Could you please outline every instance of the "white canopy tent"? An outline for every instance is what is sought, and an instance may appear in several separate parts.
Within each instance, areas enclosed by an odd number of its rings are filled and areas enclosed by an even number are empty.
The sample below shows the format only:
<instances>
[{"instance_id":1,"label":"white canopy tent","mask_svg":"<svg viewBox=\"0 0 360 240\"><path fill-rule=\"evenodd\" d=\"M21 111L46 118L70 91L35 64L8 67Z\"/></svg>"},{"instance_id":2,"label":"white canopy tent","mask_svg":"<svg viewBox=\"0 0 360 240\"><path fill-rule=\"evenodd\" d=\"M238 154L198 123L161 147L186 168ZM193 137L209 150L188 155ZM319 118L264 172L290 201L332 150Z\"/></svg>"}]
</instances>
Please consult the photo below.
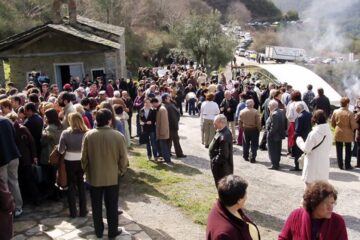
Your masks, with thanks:
<instances>
[{"instance_id":1,"label":"white canopy tent","mask_svg":"<svg viewBox=\"0 0 360 240\"><path fill-rule=\"evenodd\" d=\"M304 67L294 64L260 64L262 65L251 66L262 69L266 71L268 76L278 83L284 83L286 82L290 85L295 89L303 93L307 91L307 85L312 84L315 95L317 95L316 89L323 88L325 94L329 99L331 104L335 106L340 106L340 101L341 97L339 93L335 90L324 80L319 76L310 70Z\"/></svg>"}]
</instances>

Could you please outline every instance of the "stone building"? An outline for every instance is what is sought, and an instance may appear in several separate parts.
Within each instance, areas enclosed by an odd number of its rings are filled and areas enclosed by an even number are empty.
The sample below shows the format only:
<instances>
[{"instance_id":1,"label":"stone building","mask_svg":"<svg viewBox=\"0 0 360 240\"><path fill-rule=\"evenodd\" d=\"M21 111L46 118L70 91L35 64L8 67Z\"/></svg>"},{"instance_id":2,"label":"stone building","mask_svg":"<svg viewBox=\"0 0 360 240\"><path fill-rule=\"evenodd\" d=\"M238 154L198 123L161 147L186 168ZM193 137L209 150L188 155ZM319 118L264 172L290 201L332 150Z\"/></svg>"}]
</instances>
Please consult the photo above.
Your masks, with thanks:
<instances>
[{"instance_id":1,"label":"stone building","mask_svg":"<svg viewBox=\"0 0 360 240\"><path fill-rule=\"evenodd\" d=\"M42 25L0 41L0 84L4 84L4 63L9 64L11 71L11 81L15 83L17 87L21 88L26 85L29 74L35 71L49 77L51 83L57 83L60 88L70 81L71 77L78 77L83 78L88 74L92 80L98 76L104 76L108 79L113 79L126 77L125 40L125 28L103 23L79 16L74 11L70 11L70 18L60 21L55 19L53 23Z\"/></svg>"}]
</instances>

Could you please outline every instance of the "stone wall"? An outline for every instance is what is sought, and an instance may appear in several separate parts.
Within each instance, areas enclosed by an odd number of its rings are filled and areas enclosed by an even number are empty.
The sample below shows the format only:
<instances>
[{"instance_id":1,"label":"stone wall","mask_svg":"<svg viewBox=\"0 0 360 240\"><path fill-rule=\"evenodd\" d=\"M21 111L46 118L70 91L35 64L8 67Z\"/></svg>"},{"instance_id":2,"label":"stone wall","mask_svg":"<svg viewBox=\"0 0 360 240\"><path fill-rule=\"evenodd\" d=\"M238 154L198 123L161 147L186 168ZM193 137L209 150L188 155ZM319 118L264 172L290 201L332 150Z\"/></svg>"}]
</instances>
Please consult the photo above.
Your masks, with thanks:
<instances>
[{"instance_id":1,"label":"stone wall","mask_svg":"<svg viewBox=\"0 0 360 240\"><path fill-rule=\"evenodd\" d=\"M15 82L16 86L22 88L27 84L26 79L26 73L33 71L39 71L47 73L50 79L51 83L55 83L55 64L66 63L83 63L84 69L84 74L88 74L91 75L91 69L96 68L105 68L105 53L97 53L99 54L83 55L70 55L66 56L46 57L22 58L14 58L10 59L12 81Z\"/></svg>"},{"instance_id":2,"label":"stone wall","mask_svg":"<svg viewBox=\"0 0 360 240\"><path fill-rule=\"evenodd\" d=\"M3 88L5 85L5 77L4 68L3 61L4 60L0 59L0 84Z\"/></svg>"}]
</instances>

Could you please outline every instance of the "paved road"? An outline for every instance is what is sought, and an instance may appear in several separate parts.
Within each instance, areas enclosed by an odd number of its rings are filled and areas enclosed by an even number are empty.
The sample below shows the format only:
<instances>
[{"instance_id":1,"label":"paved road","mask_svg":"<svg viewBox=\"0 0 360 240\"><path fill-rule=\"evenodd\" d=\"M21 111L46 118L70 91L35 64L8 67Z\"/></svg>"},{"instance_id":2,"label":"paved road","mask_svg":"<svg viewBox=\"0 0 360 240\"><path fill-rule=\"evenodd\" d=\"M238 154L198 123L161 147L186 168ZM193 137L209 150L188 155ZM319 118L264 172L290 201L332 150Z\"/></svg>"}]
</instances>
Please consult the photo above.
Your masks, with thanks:
<instances>
[{"instance_id":1,"label":"paved road","mask_svg":"<svg viewBox=\"0 0 360 240\"><path fill-rule=\"evenodd\" d=\"M267 153L259 150L256 164L251 164L243 160L241 156L243 147L235 146L234 157L235 173L243 177L249 182L248 197L246 207L250 216L258 223L260 224L262 233L268 236L263 239L273 239L282 226L284 221L292 210L300 206L304 185L300 177L301 173L295 173L288 170L293 164L293 160L282 156L281 162L283 169L282 171L272 171L267 169L270 164ZM335 150L335 146L331 153L331 164L330 181L337 189L339 193L337 204L334 211L341 214L345 219L348 227L349 239L360 239L360 183L359 179L360 175L360 168L353 171L344 171L340 170L336 167ZM210 173L208 155L208 150L201 145L199 118L186 116L181 119L180 131L181 141L184 151L189 157L183 161L192 166L196 167L204 172ZM284 142L283 148L287 147ZM355 158L352 159L354 164Z\"/></svg>"}]
</instances>

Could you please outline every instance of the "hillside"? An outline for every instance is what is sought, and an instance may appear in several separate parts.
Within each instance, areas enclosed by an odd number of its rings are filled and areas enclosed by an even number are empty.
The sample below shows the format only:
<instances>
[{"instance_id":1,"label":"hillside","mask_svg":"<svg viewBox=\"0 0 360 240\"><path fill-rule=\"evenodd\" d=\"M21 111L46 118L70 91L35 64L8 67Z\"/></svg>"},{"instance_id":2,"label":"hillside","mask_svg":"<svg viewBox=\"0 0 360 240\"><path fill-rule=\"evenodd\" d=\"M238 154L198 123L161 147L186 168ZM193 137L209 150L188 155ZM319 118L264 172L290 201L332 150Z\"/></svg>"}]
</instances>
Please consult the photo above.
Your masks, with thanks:
<instances>
[{"instance_id":1,"label":"hillside","mask_svg":"<svg viewBox=\"0 0 360 240\"><path fill-rule=\"evenodd\" d=\"M267 21L278 20L282 17L282 13L280 9L276 7L272 1L266 0L230 0L226 1L222 0L203 0L205 1L211 6L219 10L222 14L226 15L227 11L229 10L229 6L234 3L243 3L250 12L253 20Z\"/></svg>"}]
</instances>

